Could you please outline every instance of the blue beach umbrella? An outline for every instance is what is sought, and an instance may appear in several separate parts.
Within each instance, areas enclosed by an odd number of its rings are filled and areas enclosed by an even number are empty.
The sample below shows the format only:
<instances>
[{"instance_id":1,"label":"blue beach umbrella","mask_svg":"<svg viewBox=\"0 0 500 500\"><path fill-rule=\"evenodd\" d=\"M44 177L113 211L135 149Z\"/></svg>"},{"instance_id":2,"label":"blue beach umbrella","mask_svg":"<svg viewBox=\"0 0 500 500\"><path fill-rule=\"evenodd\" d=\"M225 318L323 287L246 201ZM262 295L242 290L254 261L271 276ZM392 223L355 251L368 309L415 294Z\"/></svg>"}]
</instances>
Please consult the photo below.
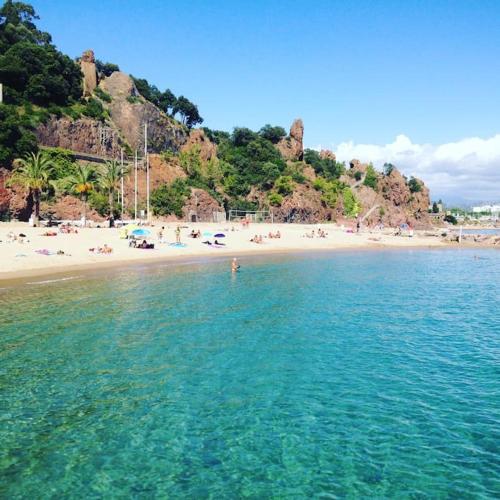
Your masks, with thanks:
<instances>
[{"instance_id":1,"label":"blue beach umbrella","mask_svg":"<svg viewBox=\"0 0 500 500\"><path fill-rule=\"evenodd\" d=\"M218 233L213 236L216 238L225 238L225 234L221 233Z\"/></svg>"},{"instance_id":2,"label":"blue beach umbrella","mask_svg":"<svg viewBox=\"0 0 500 500\"><path fill-rule=\"evenodd\" d=\"M149 230L140 228L142 229L136 229L131 232L132 235L134 236L145 237L150 236L151 232Z\"/></svg>"}]
</instances>

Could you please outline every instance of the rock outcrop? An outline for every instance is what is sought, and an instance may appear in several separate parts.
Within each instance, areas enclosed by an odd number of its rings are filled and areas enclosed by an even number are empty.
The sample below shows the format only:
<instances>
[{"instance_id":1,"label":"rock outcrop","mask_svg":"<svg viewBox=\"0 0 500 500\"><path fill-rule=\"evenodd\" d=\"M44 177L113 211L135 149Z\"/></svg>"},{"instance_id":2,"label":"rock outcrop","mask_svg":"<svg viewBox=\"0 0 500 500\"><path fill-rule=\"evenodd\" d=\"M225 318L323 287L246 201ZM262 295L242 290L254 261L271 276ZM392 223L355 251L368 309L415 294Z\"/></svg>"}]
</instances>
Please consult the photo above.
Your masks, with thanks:
<instances>
[{"instance_id":1,"label":"rock outcrop","mask_svg":"<svg viewBox=\"0 0 500 500\"><path fill-rule=\"evenodd\" d=\"M79 152L109 157L119 157L122 144L118 133L113 127L96 120L90 118L84 117L74 120L67 117L58 118L53 115L47 122L42 124L37 128L36 133L37 139L40 144L51 147L59 147Z\"/></svg>"},{"instance_id":2,"label":"rock outcrop","mask_svg":"<svg viewBox=\"0 0 500 500\"><path fill-rule=\"evenodd\" d=\"M186 143L182 146L181 150L186 151L190 149L193 145L199 146L199 152L201 160L205 162L217 157L217 146L208 139L202 129L193 129L190 133Z\"/></svg>"},{"instance_id":3,"label":"rock outcrop","mask_svg":"<svg viewBox=\"0 0 500 500\"><path fill-rule=\"evenodd\" d=\"M183 208L184 220L195 222L199 221L206 222L213 222L213 212L224 211L224 210L217 201L208 193L202 189L192 188L190 197L187 201Z\"/></svg>"},{"instance_id":4,"label":"rock outcrop","mask_svg":"<svg viewBox=\"0 0 500 500\"><path fill-rule=\"evenodd\" d=\"M354 190L356 196L362 205L363 209L360 215L363 217L369 212L365 222L368 226L382 222L387 226L394 227L404 223L409 224L417 229L430 227L432 223L428 215L429 197L429 189L420 181L420 191L412 193L405 179L395 167L389 175L379 175L376 192L362 184ZM365 165L358 163L355 168L362 169ZM374 210L370 210L374 207L378 207Z\"/></svg>"},{"instance_id":5,"label":"rock outcrop","mask_svg":"<svg viewBox=\"0 0 500 500\"><path fill-rule=\"evenodd\" d=\"M7 170L3 168L0 168L0 215L5 214L15 219L28 220L33 208L32 198L29 195L29 190L14 186L7 187L7 183L11 173Z\"/></svg>"},{"instance_id":6,"label":"rock outcrop","mask_svg":"<svg viewBox=\"0 0 500 500\"><path fill-rule=\"evenodd\" d=\"M86 50L82 55L80 62L80 66L83 76L83 96L87 97L91 96L96 87L98 83L97 78L97 73L94 54L93 50Z\"/></svg>"},{"instance_id":7,"label":"rock outcrop","mask_svg":"<svg viewBox=\"0 0 500 500\"><path fill-rule=\"evenodd\" d=\"M187 130L160 110L154 105L140 96L131 77L123 72L115 72L99 84L101 88L112 97L111 103L103 103L109 111L112 122L120 130L123 137L133 149L143 150L144 144L144 125L148 124L148 147L150 152L157 153L167 150L177 152L186 141L188 136Z\"/></svg>"},{"instance_id":8,"label":"rock outcrop","mask_svg":"<svg viewBox=\"0 0 500 500\"><path fill-rule=\"evenodd\" d=\"M289 136L281 139L276 146L284 158L288 160L303 160L303 137L304 127L301 119L296 119L293 123L291 127Z\"/></svg>"},{"instance_id":9,"label":"rock outcrop","mask_svg":"<svg viewBox=\"0 0 500 500\"><path fill-rule=\"evenodd\" d=\"M320 158L323 159L329 159L335 161L336 161L336 156L332 151L328 150L321 150L319 154Z\"/></svg>"},{"instance_id":10,"label":"rock outcrop","mask_svg":"<svg viewBox=\"0 0 500 500\"><path fill-rule=\"evenodd\" d=\"M80 220L83 212L83 202L76 197L68 195L58 199L53 203L42 202L40 209L41 216L44 218L49 218L65 220ZM86 216L88 220L97 221L103 221L105 218L100 215L94 210L87 206Z\"/></svg>"}]
</instances>

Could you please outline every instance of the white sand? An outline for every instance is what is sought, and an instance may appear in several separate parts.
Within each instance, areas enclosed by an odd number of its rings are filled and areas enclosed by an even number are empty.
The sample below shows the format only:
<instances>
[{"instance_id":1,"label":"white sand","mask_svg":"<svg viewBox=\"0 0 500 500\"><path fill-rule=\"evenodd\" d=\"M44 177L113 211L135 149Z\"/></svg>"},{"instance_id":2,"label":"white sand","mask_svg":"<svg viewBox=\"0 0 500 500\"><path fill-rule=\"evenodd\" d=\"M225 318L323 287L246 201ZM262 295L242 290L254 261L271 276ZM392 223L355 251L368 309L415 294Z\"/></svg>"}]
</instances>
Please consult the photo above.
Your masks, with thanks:
<instances>
[{"instance_id":1,"label":"white sand","mask_svg":"<svg viewBox=\"0 0 500 500\"><path fill-rule=\"evenodd\" d=\"M174 242L176 224L159 222L150 228L152 235L151 242L155 243L155 250L147 250L130 248L128 240L120 239L120 230L105 228L78 228L78 234L60 234L57 228L33 228L24 223L0 223L0 280L15 279L23 277L57 273L67 271L90 269L134 262L162 260L196 256L227 256L228 259L239 254L304 251L355 248L411 247L418 246L446 246L439 238L422 236L416 232L414 238L390 235L386 233L363 231L359 234L347 233L345 229L330 224L320 225L278 224L251 224L249 228L243 229L240 224L222 223L207 223L191 224L183 223L181 241L188 245L184 248L176 248L164 243L158 243L157 233L161 226L165 225L165 237L168 242ZM227 237L221 240L227 245L223 248L215 248L201 243L208 238L194 239L187 237L192 229L214 233L223 232ZM267 235L271 230L274 234L278 229L281 233L281 239L264 238L264 244L256 244L249 241L255 234ZM11 231L26 234L29 241L22 244L17 242L7 243L7 234ZM306 238L303 234L319 227L323 228L328 234L327 238ZM105 244L113 248L112 255L102 255L90 252L89 248L101 247ZM36 249L45 249L55 253L61 249L66 255L42 255L35 253ZM57 236L42 236L45 231L58 231Z\"/></svg>"}]
</instances>

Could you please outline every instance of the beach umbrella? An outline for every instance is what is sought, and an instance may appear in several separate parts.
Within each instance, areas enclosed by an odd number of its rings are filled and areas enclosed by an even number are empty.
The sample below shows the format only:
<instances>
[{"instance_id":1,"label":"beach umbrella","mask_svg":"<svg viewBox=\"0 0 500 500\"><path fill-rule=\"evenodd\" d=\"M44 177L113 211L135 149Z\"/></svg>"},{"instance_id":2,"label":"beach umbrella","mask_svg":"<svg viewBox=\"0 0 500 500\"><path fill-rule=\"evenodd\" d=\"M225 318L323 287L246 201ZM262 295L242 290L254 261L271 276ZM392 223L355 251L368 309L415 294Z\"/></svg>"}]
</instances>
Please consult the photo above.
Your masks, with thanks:
<instances>
[{"instance_id":1,"label":"beach umbrella","mask_svg":"<svg viewBox=\"0 0 500 500\"><path fill-rule=\"evenodd\" d=\"M213 236L216 238L225 238L225 234L221 233L218 233Z\"/></svg>"},{"instance_id":2,"label":"beach umbrella","mask_svg":"<svg viewBox=\"0 0 500 500\"><path fill-rule=\"evenodd\" d=\"M133 236L146 237L150 236L151 232L147 229L139 228L138 229L134 229L131 233Z\"/></svg>"}]
</instances>

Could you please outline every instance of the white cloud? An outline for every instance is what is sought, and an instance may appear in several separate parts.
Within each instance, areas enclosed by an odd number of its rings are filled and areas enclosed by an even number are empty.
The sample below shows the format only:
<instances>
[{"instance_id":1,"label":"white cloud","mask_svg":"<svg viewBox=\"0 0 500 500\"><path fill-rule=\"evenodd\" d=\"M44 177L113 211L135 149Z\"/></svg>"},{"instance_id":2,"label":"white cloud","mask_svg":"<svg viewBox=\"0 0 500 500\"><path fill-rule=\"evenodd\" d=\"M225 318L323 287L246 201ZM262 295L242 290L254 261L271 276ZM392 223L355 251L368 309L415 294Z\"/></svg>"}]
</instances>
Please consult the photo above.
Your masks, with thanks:
<instances>
[{"instance_id":1,"label":"white cloud","mask_svg":"<svg viewBox=\"0 0 500 500\"><path fill-rule=\"evenodd\" d=\"M340 143L332 148L339 161L349 161L355 157L363 162L371 162L380 170L385 162L393 163L407 176L412 175L422 179L430 187L432 199L442 198L449 201L500 201L500 134L485 139L474 137L440 145L422 144L414 144L409 137L401 134L392 143L384 145L357 144L352 141Z\"/></svg>"}]
</instances>

